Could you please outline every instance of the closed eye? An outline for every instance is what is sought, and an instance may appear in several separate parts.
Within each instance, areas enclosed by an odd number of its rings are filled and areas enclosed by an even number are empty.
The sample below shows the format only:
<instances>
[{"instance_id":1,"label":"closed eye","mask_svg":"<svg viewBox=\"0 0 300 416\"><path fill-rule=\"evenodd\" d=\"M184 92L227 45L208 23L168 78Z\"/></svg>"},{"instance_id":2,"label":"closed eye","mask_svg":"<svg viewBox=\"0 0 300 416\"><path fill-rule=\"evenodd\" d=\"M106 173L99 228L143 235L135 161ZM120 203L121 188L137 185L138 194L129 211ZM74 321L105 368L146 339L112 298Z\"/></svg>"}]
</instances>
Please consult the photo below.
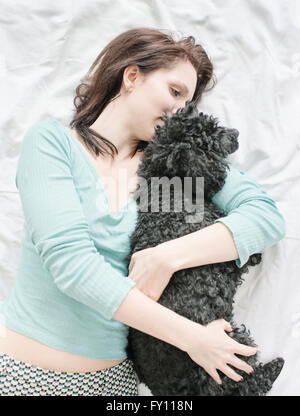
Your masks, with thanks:
<instances>
[{"instance_id":1,"label":"closed eye","mask_svg":"<svg viewBox=\"0 0 300 416\"><path fill-rule=\"evenodd\" d=\"M182 95L181 94L181 93L173 88L171 88L172 91L177 98L178 95ZM177 95L175 94L179 94Z\"/></svg>"}]
</instances>

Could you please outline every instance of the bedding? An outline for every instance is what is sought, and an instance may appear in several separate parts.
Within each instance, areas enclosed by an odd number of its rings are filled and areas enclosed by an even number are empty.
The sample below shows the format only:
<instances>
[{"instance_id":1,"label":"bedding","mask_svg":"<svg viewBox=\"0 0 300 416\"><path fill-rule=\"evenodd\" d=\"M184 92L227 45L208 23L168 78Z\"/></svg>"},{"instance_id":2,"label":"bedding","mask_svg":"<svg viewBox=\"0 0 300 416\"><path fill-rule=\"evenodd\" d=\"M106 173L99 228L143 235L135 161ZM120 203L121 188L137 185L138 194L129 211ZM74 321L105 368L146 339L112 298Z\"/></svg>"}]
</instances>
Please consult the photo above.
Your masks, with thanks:
<instances>
[{"instance_id":1,"label":"bedding","mask_svg":"<svg viewBox=\"0 0 300 416\"><path fill-rule=\"evenodd\" d=\"M72 116L75 89L95 58L110 40L125 30L140 26L169 30L176 36L193 35L198 43L202 44L214 64L217 85L205 94L198 108L219 118L221 124L238 129L240 146L238 151L230 157L230 163L245 171L266 190L275 201L286 221L286 238L265 251L262 263L251 271L237 293L235 305L235 317L238 322L244 322L251 331L259 346L261 361L266 362L277 356L285 357L285 366L268 395L300 395L300 272L300 222L298 218L300 210L300 132L298 117L300 102L300 2L296 0L229 0L225 1L215 0L129 0L83 0L74 2L66 0L54 3L50 0L5 2L1 0L0 37L0 77L3 109L0 113L1 146L0 159L1 171L0 182L0 303L10 291L18 264L23 227L23 215L15 181L16 167L21 143L25 132L31 125L47 117L58 119L67 126ZM139 395L152 395L141 382L139 388Z\"/></svg>"}]
</instances>

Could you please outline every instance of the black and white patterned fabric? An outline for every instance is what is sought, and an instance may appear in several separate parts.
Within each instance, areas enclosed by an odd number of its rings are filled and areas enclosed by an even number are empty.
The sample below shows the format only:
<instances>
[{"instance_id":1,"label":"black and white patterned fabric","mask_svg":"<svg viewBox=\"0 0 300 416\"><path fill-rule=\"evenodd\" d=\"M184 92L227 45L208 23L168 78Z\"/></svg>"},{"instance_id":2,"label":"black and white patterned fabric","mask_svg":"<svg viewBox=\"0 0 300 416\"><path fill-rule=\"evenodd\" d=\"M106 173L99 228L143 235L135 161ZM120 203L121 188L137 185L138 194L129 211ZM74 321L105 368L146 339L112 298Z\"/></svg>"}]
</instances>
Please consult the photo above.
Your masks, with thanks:
<instances>
[{"instance_id":1,"label":"black and white patterned fabric","mask_svg":"<svg viewBox=\"0 0 300 416\"><path fill-rule=\"evenodd\" d=\"M0 396L138 396L137 384L138 380L136 374L133 369L133 364L131 360L127 359L121 363L110 368L93 372L83 372L75 373L63 372L46 369L23 362L15 359L6 354L0 353Z\"/></svg>"}]
</instances>

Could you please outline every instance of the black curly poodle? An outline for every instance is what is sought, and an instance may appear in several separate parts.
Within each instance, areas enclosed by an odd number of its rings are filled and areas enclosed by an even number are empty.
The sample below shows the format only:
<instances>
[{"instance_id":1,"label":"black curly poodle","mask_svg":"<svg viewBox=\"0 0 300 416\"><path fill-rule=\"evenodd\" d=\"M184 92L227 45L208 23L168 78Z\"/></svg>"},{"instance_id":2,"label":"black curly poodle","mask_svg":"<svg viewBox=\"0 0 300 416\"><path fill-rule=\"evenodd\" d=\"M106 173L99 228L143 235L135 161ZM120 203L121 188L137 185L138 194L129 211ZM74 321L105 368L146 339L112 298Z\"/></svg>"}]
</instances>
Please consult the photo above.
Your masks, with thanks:
<instances>
[{"instance_id":1,"label":"black curly poodle","mask_svg":"<svg viewBox=\"0 0 300 416\"><path fill-rule=\"evenodd\" d=\"M156 127L154 139L150 141L144 152L138 171L138 177L147 181L149 198L137 198L138 216L136 227L131 237L131 254L124 259L129 263L133 253L195 231L212 224L218 218L225 216L211 201L212 196L221 189L225 182L228 166L225 158L238 149L238 130L220 127L216 118L200 113L191 102L171 117L164 114L164 125ZM223 396L234 395L265 395L271 388L284 364L283 358L276 358L264 365L258 362L257 354L249 357L238 356L254 368L254 372L249 375L235 368L236 372L243 376L243 380L237 383L220 372L222 384L218 385L206 371L192 360L188 354L169 344L130 327L129 332L127 352L128 358L132 360L139 380L148 386L154 396L177 395ZM244 325L238 326L233 320L233 304L237 286L243 282L242 275L248 272L248 266L254 266L261 261L261 254L253 254L242 268L238 268L235 261L212 264L180 270L174 273L158 302L164 306L189 319L200 324L205 325L214 320L223 318L229 322L234 330L228 334L238 342L250 346L256 345ZM170 186L170 211L164 209L161 187L158 192L159 209L154 212L150 209L151 199L151 178L166 177L170 179L176 176L181 178L188 177L193 178L190 196L184 190L180 197ZM201 190L197 183L196 177L204 179L204 213L195 202L197 193ZM176 198L182 201L182 209L177 212L171 208L174 204Z\"/></svg>"}]
</instances>

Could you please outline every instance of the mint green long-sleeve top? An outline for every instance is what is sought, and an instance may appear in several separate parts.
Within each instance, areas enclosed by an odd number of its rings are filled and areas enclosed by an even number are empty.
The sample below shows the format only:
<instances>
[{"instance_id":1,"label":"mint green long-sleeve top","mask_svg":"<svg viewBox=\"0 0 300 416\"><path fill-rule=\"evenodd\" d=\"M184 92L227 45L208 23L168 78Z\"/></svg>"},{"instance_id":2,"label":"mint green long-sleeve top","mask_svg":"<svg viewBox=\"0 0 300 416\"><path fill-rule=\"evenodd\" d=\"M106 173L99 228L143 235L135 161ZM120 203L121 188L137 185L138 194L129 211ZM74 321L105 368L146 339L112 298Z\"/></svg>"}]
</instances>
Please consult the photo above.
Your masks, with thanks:
<instances>
[{"instance_id":1,"label":"mint green long-sleeve top","mask_svg":"<svg viewBox=\"0 0 300 416\"><path fill-rule=\"evenodd\" d=\"M109 214L109 203L101 180L84 149L62 124L57 119L47 119L36 123L28 129L23 139L17 166L16 182L24 215L24 231L22 239L20 258L12 289L0 308L1 321L9 328L54 348L92 358L108 360L126 358L128 326L114 319L113 315L127 294L136 283L128 277L127 264L123 258L130 253L130 236L134 230L137 219L137 206L134 198L129 198L116 215ZM259 185L255 183L244 173L231 166L224 186L213 198L214 203L227 215L217 220L222 222L231 230L239 256L237 264L240 268L253 253L261 253L284 237L285 223L275 203Z\"/></svg>"}]
</instances>

